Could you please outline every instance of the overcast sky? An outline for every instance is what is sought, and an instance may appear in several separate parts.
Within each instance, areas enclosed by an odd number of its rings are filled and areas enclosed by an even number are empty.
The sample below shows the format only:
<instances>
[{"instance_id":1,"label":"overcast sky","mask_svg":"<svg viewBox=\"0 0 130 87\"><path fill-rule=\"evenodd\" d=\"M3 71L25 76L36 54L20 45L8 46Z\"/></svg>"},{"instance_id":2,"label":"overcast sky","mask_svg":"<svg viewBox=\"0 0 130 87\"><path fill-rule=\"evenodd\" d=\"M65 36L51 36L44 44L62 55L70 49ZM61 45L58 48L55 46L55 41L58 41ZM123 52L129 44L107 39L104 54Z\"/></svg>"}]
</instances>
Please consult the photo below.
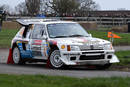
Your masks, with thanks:
<instances>
[{"instance_id":1,"label":"overcast sky","mask_svg":"<svg viewBox=\"0 0 130 87\"><path fill-rule=\"evenodd\" d=\"M123 9L130 10L130 0L93 0L97 2L95 3L98 3L100 6L102 11L103 10L114 10ZM23 0L0 0L0 5L7 4L11 6L13 8L18 4L21 2L25 1Z\"/></svg>"}]
</instances>

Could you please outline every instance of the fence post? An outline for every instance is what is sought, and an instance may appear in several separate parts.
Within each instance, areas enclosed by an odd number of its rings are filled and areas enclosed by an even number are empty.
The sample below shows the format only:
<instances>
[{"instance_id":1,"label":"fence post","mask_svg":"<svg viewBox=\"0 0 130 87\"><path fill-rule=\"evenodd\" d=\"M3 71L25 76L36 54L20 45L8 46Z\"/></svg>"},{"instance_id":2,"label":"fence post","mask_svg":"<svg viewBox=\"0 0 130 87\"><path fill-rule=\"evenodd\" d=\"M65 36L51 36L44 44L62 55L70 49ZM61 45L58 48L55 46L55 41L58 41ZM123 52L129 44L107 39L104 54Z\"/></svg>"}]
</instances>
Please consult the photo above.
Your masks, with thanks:
<instances>
[{"instance_id":1,"label":"fence post","mask_svg":"<svg viewBox=\"0 0 130 87\"><path fill-rule=\"evenodd\" d=\"M0 13L0 32L2 28L2 13Z\"/></svg>"},{"instance_id":2,"label":"fence post","mask_svg":"<svg viewBox=\"0 0 130 87\"><path fill-rule=\"evenodd\" d=\"M128 33L130 33L130 21L128 21Z\"/></svg>"}]
</instances>

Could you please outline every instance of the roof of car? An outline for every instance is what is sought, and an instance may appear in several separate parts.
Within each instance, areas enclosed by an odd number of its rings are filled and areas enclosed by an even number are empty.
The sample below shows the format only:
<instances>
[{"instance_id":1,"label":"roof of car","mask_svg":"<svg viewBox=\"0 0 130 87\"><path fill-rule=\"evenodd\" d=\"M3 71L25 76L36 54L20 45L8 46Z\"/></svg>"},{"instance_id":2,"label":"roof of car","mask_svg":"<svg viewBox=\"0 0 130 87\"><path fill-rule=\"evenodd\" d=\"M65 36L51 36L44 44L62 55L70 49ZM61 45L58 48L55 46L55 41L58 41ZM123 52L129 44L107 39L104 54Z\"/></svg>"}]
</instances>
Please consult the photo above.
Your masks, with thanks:
<instances>
[{"instance_id":1,"label":"roof of car","mask_svg":"<svg viewBox=\"0 0 130 87\"><path fill-rule=\"evenodd\" d=\"M63 21L55 19L19 19L16 21L22 25L27 26L25 25L36 24L48 24L61 23L75 23L77 22L67 21Z\"/></svg>"}]
</instances>

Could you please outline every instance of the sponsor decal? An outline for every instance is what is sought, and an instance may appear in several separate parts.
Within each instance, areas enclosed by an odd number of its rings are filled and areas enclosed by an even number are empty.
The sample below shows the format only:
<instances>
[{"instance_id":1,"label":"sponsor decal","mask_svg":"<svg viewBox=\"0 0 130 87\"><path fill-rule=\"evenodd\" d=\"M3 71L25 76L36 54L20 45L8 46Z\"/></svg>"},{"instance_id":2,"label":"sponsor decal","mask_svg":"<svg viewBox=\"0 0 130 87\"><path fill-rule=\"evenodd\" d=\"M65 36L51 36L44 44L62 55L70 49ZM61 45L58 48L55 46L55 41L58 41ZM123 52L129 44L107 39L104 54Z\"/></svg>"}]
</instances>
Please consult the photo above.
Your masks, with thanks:
<instances>
[{"instance_id":1,"label":"sponsor decal","mask_svg":"<svg viewBox=\"0 0 130 87\"><path fill-rule=\"evenodd\" d=\"M19 34L22 36L24 32L24 29L22 29Z\"/></svg>"},{"instance_id":2,"label":"sponsor decal","mask_svg":"<svg viewBox=\"0 0 130 87\"><path fill-rule=\"evenodd\" d=\"M53 45L57 45L57 41L53 40L49 40L48 42Z\"/></svg>"},{"instance_id":3,"label":"sponsor decal","mask_svg":"<svg viewBox=\"0 0 130 87\"><path fill-rule=\"evenodd\" d=\"M50 45L49 47L49 42L45 42L47 43L45 44L43 52L46 57L50 56L49 55Z\"/></svg>"},{"instance_id":4,"label":"sponsor decal","mask_svg":"<svg viewBox=\"0 0 130 87\"><path fill-rule=\"evenodd\" d=\"M72 39L72 43L82 43L83 44L88 42L89 41L84 38L78 37L76 39Z\"/></svg>"},{"instance_id":5,"label":"sponsor decal","mask_svg":"<svg viewBox=\"0 0 130 87\"><path fill-rule=\"evenodd\" d=\"M42 40L34 40L32 43L32 45L41 45L42 44Z\"/></svg>"},{"instance_id":6,"label":"sponsor decal","mask_svg":"<svg viewBox=\"0 0 130 87\"><path fill-rule=\"evenodd\" d=\"M99 43L99 41L87 41L89 42L83 44L87 45L98 45Z\"/></svg>"},{"instance_id":7,"label":"sponsor decal","mask_svg":"<svg viewBox=\"0 0 130 87\"><path fill-rule=\"evenodd\" d=\"M16 42L20 51L21 57L22 58L33 58L32 53L32 51L30 49L26 50L23 49L23 44L22 43L24 42L20 41L18 41Z\"/></svg>"},{"instance_id":8,"label":"sponsor decal","mask_svg":"<svg viewBox=\"0 0 130 87\"><path fill-rule=\"evenodd\" d=\"M80 38L82 37L78 38L82 40L82 43L85 43L89 41L84 38Z\"/></svg>"}]
</instances>

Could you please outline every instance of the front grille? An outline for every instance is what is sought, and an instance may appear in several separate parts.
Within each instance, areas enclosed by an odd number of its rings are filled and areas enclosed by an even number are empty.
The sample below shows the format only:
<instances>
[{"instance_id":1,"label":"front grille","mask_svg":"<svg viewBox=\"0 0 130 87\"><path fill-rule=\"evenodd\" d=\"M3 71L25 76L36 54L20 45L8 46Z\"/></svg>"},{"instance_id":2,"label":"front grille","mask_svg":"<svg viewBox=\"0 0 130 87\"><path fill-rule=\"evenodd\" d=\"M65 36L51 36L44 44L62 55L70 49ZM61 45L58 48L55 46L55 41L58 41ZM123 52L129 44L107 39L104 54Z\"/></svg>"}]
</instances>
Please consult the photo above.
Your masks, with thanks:
<instances>
[{"instance_id":1,"label":"front grille","mask_svg":"<svg viewBox=\"0 0 130 87\"><path fill-rule=\"evenodd\" d=\"M80 46L79 46L81 51L94 50L103 50L103 47L99 45L82 45ZM94 47L91 47L92 46Z\"/></svg>"},{"instance_id":2,"label":"front grille","mask_svg":"<svg viewBox=\"0 0 130 87\"><path fill-rule=\"evenodd\" d=\"M105 57L105 55L100 55L92 56L88 56L82 55L81 57L80 55L80 60L98 60L106 58Z\"/></svg>"}]
</instances>

